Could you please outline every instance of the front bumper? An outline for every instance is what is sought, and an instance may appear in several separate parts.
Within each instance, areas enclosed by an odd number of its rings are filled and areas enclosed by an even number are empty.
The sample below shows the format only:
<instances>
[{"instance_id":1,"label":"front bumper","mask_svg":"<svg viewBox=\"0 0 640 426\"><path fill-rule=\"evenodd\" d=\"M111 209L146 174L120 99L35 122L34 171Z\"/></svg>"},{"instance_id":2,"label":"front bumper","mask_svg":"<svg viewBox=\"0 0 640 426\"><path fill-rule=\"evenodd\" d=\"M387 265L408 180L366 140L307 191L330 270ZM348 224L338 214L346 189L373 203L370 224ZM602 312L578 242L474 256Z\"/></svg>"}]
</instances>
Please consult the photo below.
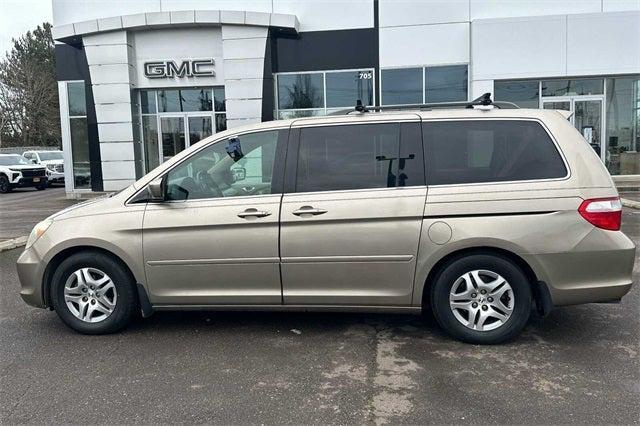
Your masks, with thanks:
<instances>
[{"instance_id":1,"label":"front bumper","mask_svg":"<svg viewBox=\"0 0 640 426\"><path fill-rule=\"evenodd\" d=\"M15 181L11 183L12 188L32 187L46 185L49 179L45 176L43 177L22 177Z\"/></svg>"},{"instance_id":2,"label":"front bumper","mask_svg":"<svg viewBox=\"0 0 640 426\"><path fill-rule=\"evenodd\" d=\"M64 183L65 178L64 177L64 173L57 172L53 172L47 169L47 177L49 182L52 183Z\"/></svg>"},{"instance_id":3,"label":"front bumper","mask_svg":"<svg viewBox=\"0 0 640 426\"><path fill-rule=\"evenodd\" d=\"M33 307L46 308L46 302L44 298L43 286L44 266L44 262L37 252L31 247L23 252L19 258L16 265L19 279L21 286L20 295L25 302Z\"/></svg>"}]
</instances>

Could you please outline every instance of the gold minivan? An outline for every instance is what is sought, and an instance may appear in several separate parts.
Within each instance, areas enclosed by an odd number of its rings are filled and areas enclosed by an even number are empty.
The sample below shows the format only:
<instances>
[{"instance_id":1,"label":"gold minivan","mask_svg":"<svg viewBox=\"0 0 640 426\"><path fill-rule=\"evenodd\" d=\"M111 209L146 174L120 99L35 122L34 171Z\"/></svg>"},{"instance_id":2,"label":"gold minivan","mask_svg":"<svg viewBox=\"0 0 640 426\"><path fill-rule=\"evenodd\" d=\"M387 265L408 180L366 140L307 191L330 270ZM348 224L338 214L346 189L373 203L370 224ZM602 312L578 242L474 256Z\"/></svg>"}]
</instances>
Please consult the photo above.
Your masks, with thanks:
<instances>
[{"instance_id":1,"label":"gold minivan","mask_svg":"<svg viewBox=\"0 0 640 426\"><path fill-rule=\"evenodd\" d=\"M217 133L168 160L122 192L67 208L36 225L18 262L22 298L30 305L53 309L69 327L86 334L110 333L122 329L140 312L146 317L155 311L181 309L418 312L429 309L446 332L463 341L477 343L498 343L514 337L523 329L533 309L545 314L555 306L620 300L631 288L635 246L620 230L621 204L609 174L594 151L560 111L499 108L485 99L450 108L414 105L413 110L378 111L360 107L348 114L268 122Z\"/></svg>"}]
</instances>

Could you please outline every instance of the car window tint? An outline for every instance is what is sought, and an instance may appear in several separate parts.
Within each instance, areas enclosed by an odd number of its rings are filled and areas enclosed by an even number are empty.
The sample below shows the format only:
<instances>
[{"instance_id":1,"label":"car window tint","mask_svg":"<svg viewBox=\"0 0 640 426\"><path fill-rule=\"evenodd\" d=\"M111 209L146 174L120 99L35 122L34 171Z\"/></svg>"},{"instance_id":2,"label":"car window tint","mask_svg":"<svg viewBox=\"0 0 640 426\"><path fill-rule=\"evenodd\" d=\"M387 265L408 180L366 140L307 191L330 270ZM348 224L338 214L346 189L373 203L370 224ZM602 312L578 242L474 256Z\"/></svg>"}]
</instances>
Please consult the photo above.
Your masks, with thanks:
<instances>
[{"instance_id":1,"label":"car window tint","mask_svg":"<svg viewBox=\"0 0 640 426\"><path fill-rule=\"evenodd\" d=\"M469 121L428 122L423 124L423 129L427 175L427 183L431 185L511 181L556 178L564 177L567 173L564 163L555 145L547 133L539 123L531 121L503 120L475 120Z\"/></svg>"},{"instance_id":2,"label":"car window tint","mask_svg":"<svg viewBox=\"0 0 640 426\"><path fill-rule=\"evenodd\" d=\"M227 149L230 139L218 142L200 151L171 170L167 175L166 179L165 192L167 200L187 200L226 197L272 194L272 181L279 131L270 131L241 135L236 138L240 144L241 155L234 159L228 154Z\"/></svg>"},{"instance_id":3,"label":"car window tint","mask_svg":"<svg viewBox=\"0 0 640 426\"><path fill-rule=\"evenodd\" d=\"M421 152L408 152L413 150L420 151L419 140L407 145L406 153L400 151L400 124L342 125L336 126L301 128L296 177L296 192L324 191L390 187L423 184L422 157ZM413 131L407 130L407 137L415 137L418 124L414 123Z\"/></svg>"}]
</instances>

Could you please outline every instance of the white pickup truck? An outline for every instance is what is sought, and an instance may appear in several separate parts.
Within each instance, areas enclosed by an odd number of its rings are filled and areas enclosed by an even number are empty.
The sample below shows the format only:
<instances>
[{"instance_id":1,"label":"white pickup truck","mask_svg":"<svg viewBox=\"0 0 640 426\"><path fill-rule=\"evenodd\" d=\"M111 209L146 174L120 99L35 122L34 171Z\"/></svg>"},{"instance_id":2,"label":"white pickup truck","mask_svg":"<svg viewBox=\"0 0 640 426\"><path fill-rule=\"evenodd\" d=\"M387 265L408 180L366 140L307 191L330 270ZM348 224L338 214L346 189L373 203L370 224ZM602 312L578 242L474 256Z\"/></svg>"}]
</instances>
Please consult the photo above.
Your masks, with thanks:
<instances>
[{"instance_id":1,"label":"white pickup truck","mask_svg":"<svg viewBox=\"0 0 640 426\"><path fill-rule=\"evenodd\" d=\"M17 154L0 154L0 193L6 193L15 188L24 187L34 187L39 190L44 190L48 184L48 178L46 172L45 167L34 164L26 159L22 156Z\"/></svg>"},{"instance_id":2,"label":"white pickup truck","mask_svg":"<svg viewBox=\"0 0 640 426\"><path fill-rule=\"evenodd\" d=\"M45 167L49 185L56 183L64 183L64 165L63 152L59 150L50 150L44 151L37 150L39 151L27 151L23 153L23 157L35 164L37 164Z\"/></svg>"}]
</instances>

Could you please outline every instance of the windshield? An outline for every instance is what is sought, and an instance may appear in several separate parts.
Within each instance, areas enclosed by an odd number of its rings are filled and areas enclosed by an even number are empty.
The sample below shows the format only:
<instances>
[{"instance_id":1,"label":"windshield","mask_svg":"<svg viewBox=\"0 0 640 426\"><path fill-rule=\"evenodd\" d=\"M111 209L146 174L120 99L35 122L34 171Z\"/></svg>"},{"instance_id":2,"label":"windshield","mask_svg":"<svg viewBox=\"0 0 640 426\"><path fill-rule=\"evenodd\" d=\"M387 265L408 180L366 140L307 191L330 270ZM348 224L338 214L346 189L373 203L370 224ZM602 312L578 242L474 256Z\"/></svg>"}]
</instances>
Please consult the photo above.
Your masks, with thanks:
<instances>
[{"instance_id":1,"label":"windshield","mask_svg":"<svg viewBox=\"0 0 640 426\"><path fill-rule=\"evenodd\" d=\"M20 155L3 155L5 156L0 156L0 165L4 166L19 165L29 165L33 164L31 163L25 158Z\"/></svg>"},{"instance_id":2,"label":"windshield","mask_svg":"<svg viewBox=\"0 0 640 426\"><path fill-rule=\"evenodd\" d=\"M64 159L63 158L63 153L60 151L48 151L46 152L38 152L41 161L60 160Z\"/></svg>"}]
</instances>

